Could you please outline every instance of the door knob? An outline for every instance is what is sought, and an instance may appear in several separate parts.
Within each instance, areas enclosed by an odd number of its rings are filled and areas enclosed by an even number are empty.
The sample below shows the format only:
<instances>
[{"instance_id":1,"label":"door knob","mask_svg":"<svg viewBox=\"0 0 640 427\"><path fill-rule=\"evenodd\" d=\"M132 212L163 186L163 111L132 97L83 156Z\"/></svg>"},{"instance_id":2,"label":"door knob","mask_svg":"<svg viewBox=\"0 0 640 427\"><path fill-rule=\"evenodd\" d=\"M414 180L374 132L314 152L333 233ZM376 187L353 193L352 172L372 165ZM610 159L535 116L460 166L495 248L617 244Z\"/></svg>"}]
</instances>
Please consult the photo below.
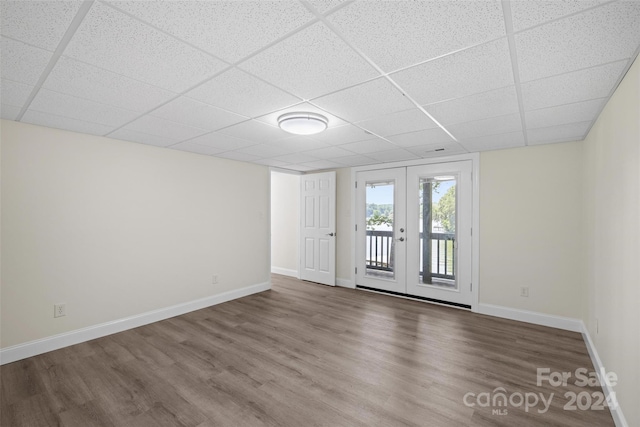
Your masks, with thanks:
<instances>
[{"instance_id":1,"label":"door knob","mask_svg":"<svg viewBox=\"0 0 640 427\"><path fill-rule=\"evenodd\" d=\"M326 234L328 236L333 236L337 234L338 233L332 233L334 232Z\"/></svg>"},{"instance_id":2,"label":"door knob","mask_svg":"<svg viewBox=\"0 0 640 427\"><path fill-rule=\"evenodd\" d=\"M405 240L404 237L401 237L396 240L403 242Z\"/></svg>"}]
</instances>

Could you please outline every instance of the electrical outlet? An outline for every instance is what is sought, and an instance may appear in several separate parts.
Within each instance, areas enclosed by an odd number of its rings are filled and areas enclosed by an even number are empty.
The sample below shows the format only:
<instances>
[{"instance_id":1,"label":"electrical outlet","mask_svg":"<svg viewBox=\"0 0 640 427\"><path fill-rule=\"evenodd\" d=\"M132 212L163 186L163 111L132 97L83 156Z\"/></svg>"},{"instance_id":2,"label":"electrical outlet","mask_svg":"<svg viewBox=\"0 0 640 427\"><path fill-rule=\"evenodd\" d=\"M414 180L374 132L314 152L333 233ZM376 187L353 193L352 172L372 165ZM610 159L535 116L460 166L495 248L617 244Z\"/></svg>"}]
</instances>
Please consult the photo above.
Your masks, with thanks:
<instances>
[{"instance_id":1,"label":"electrical outlet","mask_svg":"<svg viewBox=\"0 0 640 427\"><path fill-rule=\"evenodd\" d=\"M54 318L66 316L66 304L55 304L54 307Z\"/></svg>"},{"instance_id":2,"label":"electrical outlet","mask_svg":"<svg viewBox=\"0 0 640 427\"><path fill-rule=\"evenodd\" d=\"M527 287L521 287L521 291L520 296L523 297L528 297L529 295L529 288Z\"/></svg>"},{"instance_id":3,"label":"electrical outlet","mask_svg":"<svg viewBox=\"0 0 640 427\"><path fill-rule=\"evenodd\" d=\"M212 278L212 284L217 284L218 282L218 275L213 275Z\"/></svg>"}]
</instances>

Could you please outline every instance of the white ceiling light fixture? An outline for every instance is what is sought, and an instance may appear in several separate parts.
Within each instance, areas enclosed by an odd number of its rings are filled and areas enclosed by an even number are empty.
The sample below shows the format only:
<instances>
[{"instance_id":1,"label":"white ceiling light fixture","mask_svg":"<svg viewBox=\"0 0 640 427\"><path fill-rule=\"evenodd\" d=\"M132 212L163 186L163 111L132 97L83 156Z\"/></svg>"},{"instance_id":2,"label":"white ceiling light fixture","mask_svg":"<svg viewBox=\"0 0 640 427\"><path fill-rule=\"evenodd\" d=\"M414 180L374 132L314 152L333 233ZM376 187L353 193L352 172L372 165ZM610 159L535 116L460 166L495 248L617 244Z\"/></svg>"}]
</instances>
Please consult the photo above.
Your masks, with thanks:
<instances>
[{"instance_id":1,"label":"white ceiling light fixture","mask_svg":"<svg viewBox=\"0 0 640 427\"><path fill-rule=\"evenodd\" d=\"M278 124L281 129L287 132L298 135L310 135L319 133L325 130L328 125L328 119L324 116L319 114L308 112L293 112L284 114L278 117Z\"/></svg>"}]
</instances>

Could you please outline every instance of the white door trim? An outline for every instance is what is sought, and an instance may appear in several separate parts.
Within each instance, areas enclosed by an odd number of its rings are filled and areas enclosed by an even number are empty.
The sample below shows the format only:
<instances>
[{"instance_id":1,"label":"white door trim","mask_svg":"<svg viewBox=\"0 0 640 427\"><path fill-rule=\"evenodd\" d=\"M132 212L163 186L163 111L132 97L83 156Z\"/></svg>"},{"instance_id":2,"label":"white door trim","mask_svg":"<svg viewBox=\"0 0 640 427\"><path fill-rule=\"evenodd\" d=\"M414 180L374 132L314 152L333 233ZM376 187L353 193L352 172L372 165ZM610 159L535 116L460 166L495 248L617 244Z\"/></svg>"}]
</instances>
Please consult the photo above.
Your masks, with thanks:
<instances>
[{"instance_id":1,"label":"white door trim","mask_svg":"<svg viewBox=\"0 0 640 427\"><path fill-rule=\"evenodd\" d=\"M472 174L473 178L472 187L472 228L473 232L472 241L472 297L471 312L478 312L479 302L479 290L480 286L479 275L479 241L480 237L479 226L479 183L480 153L465 154L434 158L362 166L351 168L351 206L352 220L351 231L352 235L351 256L352 263L351 278L351 284L355 287L356 280L355 273L355 267L357 263L355 246L356 238L355 224L356 224L355 212L357 212L356 193L355 185L357 176L357 172L371 170L403 167L425 165L466 160L472 160Z\"/></svg>"}]
</instances>

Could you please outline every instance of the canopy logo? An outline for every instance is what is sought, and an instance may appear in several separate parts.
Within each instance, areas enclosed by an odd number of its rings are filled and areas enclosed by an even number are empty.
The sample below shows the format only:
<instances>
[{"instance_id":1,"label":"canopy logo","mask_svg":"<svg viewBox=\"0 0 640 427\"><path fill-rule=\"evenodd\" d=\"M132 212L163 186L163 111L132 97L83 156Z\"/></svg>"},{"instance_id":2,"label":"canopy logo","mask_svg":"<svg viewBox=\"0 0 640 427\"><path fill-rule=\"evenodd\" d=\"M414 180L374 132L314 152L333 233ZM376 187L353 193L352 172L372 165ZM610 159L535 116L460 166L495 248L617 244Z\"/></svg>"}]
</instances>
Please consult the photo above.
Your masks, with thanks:
<instances>
[{"instance_id":1,"label":"canopy logo","mask_svg":"<svg viewBox=\"0 0 640 427\"><path fill-rule=\"evenodd\" d=\"M491 391L477 393L469 392L464 395L463 401L466 406L473 407L492 408L492 415L508 415L508 408L523 408L527 413L531 410L535 410L541 414L546 413L549 409L556 394L554 392L547 394L540 392L518 392L508 393L504 387L498 387ZM590 371L586 368L578 368L573 372L553 371L549 368L537 368L536 386L541 387L547 385L554 387L566 387L570 384L579 387L601 387L605 384L609 390L617 384L618 379L616 374L612 372L606 372L603 368L598 372ZM590 392L585 390L580 392L568 391L562 394L567 401L563 408L568 411L583 410L603 410L607 407L616 408L618 404L616 399L615 392L611 392L606 397L601 390Z\"/></svg>"}]
</instances>

